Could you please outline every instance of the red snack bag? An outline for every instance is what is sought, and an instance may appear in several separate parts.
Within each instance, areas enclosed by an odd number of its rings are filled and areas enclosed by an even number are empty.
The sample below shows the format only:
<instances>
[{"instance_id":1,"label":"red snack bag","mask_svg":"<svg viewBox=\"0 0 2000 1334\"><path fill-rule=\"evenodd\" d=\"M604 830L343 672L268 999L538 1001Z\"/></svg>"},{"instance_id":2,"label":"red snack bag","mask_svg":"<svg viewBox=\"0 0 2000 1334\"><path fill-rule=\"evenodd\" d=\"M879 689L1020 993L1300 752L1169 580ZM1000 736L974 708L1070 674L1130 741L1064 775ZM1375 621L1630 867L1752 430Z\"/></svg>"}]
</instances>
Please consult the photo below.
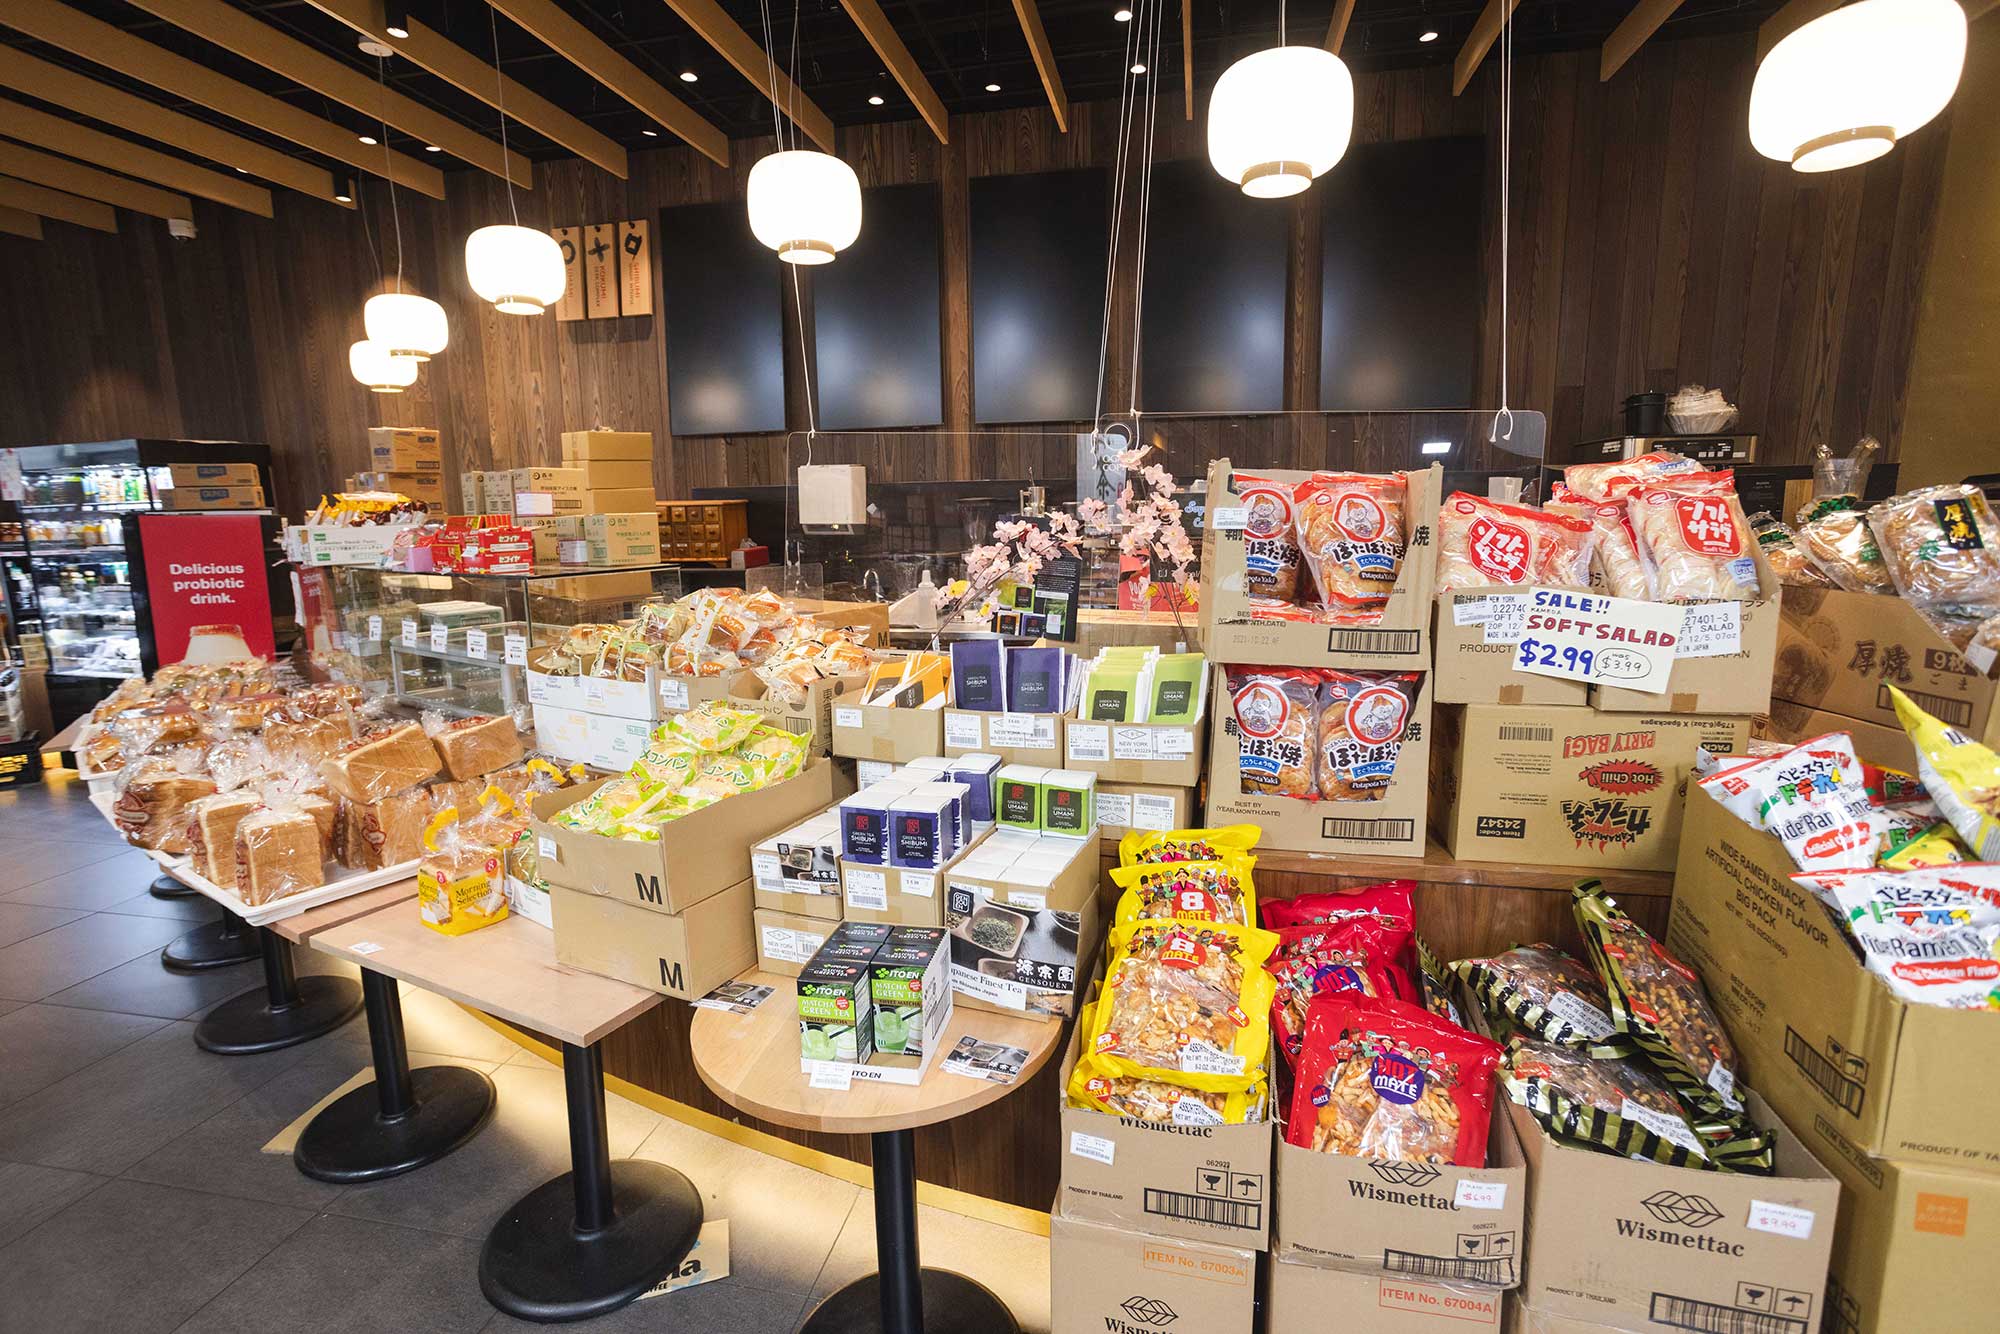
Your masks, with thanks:
<instances>
[{"instance_id":1,"label":"red snack bag","mask_svg":"<svg viewBox=\"0 0 2000 1334\"><path fill-rule=\"evenodd\" d=\"M1732 470L1678 475L1638 486L1630 494L1627 502L1641 553L1647 562L1653 597L1661 601L1714 600L1754 600L1761 596L1760 574L1752 555L1748 524L1734 490Z\"/></svg>"},{"instance_id":2,"label":"red snack bag","mask_svg":"<svg viewBox=\"0 0 2000 1334\"><path fill-rule=\"evenodd\" d=\"M1439 593L1497 585L1535 585L1586 590L1589 585L1589 562L1595 543L1595 529L1591 520L1486 499L1456 491L1446 499L1441 509L1437 587Z\"/></svg>"},{"instance_id":3,"label":"red snack bag","mask_svg":"<svg viewBox=\"0 0 2000 1334\"><path fill-rule=\"evenodd\" d=\"M1413 932L1412 897L1416 882L1408 879L1398 879L1344 891L1307 894L1287 899L1266 899L1259 904L1260 926L1277 931L1290 926L1331 924L1354 920L1372 920L1387 929L1408 934Z\"/></svg>"},{"instance_id":4,"label":"red snack bag","mask_svg":"<svg viewBox=\"0 0 2000 1334\"><path fill-rule=\"evenodd\" d=\"M1245 593L1254 598L1267 598L1284 603L1296 603L1300 556L1294 524L1294 510L1291 485L1240 473L1235 479L1235 488L1242 500L1247 513L1244 535L1245 561Z\"/></svg>"},{"instance_id":5,"label":"red snack bag","mask_svg":"<svg viewBox=\"0 0 2000 1334\"><path fill-rule=\"evenodd\" d=\"M1333 607L1363 607L1385 603L1394 587L1405 552L1404 511L1406 480L1402 474L1317 473L1293 489L1294 520L1301 556L1312 573L1322 601Z\"/></svg>"},{"instance_id":6,"label":"red snack bag","mask_svg":"<svg viewBox=\"0 0 2000 1334\"><path fill-rule=\"evenodd\" d=\"M1407 981L1390 962L1406 943L1406 937L1393 939L1376 921L1356 917L1345 922L1287 927L1278 932L1282 944L1264 964L1277 982L1271 1010L1272 1034L1289 1060L1297 1058L1302 1043L1308 1008L1315 997L1334 991L1353 990L1365 995L1404 998L1408 991Z\"/></svg>"},{"instance_id":7,"label":"red snack bag","mask_svg":"<svg viewBox=\"0 0 2000 1334\"><path fill-rule=\"evenodd\" d=\"M1298 1147L1371 1159L1484 1167L1495 1074L1502 1048L1410 1003L1362 995L1351 990L1324 992L1309 1005L1305 1037L1298 1060L1287 1141Z\"/></svg>"}]
</instances>

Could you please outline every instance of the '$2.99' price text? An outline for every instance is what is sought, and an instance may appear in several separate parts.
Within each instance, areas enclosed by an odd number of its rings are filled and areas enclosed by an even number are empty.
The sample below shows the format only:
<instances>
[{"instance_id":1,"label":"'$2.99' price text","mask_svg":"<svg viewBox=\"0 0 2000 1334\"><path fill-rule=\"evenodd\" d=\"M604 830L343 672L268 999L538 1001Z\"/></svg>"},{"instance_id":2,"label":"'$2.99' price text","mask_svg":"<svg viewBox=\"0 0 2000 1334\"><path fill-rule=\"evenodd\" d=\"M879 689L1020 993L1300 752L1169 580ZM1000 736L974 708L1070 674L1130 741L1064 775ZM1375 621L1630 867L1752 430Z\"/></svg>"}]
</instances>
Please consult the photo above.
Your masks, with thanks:
<instances>
[{"instance_id":1,"label":"'$2.99' price text","mask_svg":"<svg viewBox=\"0 0 2000 1334\"><path fill-rule=\"evenodd\" d=\"M1517 666L1522 668L1545 667L1557 667L1586 679L1591 676L1596 654L1594 650L1572 646L1559 646L1528 636L1517 643Z\"/></svg>"}]
</instances>

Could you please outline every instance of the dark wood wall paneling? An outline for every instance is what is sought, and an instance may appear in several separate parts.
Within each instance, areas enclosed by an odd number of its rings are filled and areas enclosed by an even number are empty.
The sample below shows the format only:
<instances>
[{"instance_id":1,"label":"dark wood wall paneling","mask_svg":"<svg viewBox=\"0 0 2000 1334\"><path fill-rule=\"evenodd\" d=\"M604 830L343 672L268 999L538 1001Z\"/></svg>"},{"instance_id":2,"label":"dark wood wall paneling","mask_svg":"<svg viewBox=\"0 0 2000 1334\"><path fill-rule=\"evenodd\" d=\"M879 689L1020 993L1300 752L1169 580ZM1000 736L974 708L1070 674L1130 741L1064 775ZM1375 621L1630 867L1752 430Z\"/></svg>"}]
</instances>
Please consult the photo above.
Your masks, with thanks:
<instances>
[{"instance_id":1,"label":"dark wood wall paneling","mask_svg":"<svg viewBox=\"0 0 2000 1334\"><path fill-rule=\"evenodd\" d=\"M1811 179L1753 154L1745 130L1753 38L1650 43L1610 84L1600 83L1591 51L1524 60L1517 87L1507 401L1548 413L1555 443L1612 432L1624 394L1697 382L1722 387L1765 438L1769 461L1802 461L1819 440L1842 444L1871 431L1895 459L1914 324L1950 115L1869 167ZM46 242L0 239L0 445L152 434L266 440L278 464L280 504L292 512L361 464L368 424L439 425L464 469L553 461L561 430L600 424L655 432L659 491L783 482L788 467L785 435L668 438L667 341L657 320L559 322L499 315L474 299L462 277L462 239L475 227L509 217L503 184L469 170L452 174L445 202L400 193L406 281L446 304L454 341L405 395L372 396L349 378L344 357L378 273L369 240L394 272L386 185L368 177L360 215L280 191L276 219L259 219L197 201L198 240L173 243L155 221L127 215L116 237L55 224ZM1069 474L1076 423L1052 423L1039 435L976 430L970 353L969 180L979 176L1115 164L1117 106L1078 105L1068 135L1035 109L956 117L946 146L918 122L843 129L839 146L866 186L930 183L940 186L943 433L859 435L820 440L816 461L856 461L907 480ZM1475 401L1496 404L1500 376L1498 83L1490 61L1473 89L1452 99L1447 66L1358 77L1356 142L1483 133L1487 157L1479 211L1484 274ZM633 154L628 182L576 161L544 164L518 202L522 222L535 227L657 215L676 203L741 201L749 168L770 141L737 142L727 169L678 147ZM1290 211L1284 381L1287 406L1309 409L1319 401L1319 190L1271 207ZM1260 436L1275 453L1260 462L1309 465L1327 458L1328 432L1299 425L1276 429L1246 420L1174 433L1176 468L1198 468L1201 453ZM1133 226L1123 228L1105 384L1110 408L1130 403ZM1202 107L1190 122L1162 104L1154 132L1161 159L1204 157ZM788 427L805 427L798 316L784 303ZM800 287L810 346L812 274Z\"/></svg>"}]
</instances>

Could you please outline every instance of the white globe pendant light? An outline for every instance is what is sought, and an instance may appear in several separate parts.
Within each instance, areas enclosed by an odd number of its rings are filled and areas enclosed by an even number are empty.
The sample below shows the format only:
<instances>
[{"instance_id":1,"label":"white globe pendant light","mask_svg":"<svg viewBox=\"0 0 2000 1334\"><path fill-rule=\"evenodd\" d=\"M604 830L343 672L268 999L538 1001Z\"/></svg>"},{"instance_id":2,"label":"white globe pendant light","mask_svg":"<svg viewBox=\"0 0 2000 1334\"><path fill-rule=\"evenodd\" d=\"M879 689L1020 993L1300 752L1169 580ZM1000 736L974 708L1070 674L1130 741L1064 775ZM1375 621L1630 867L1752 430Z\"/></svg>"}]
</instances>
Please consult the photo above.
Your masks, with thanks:
<instances>
[{"instance_id":1,"label":"white globe pendant light","mask_svg":"<svg viewBox=\"0 0 2000 1334\"><path fill-rule=\"evenodd\" d=\"M1223 73L1212 92L1207 127L1209 157L1216 171L1254 198L1277 198L1301 193L1342 158L1349 144L1353 126L1354 92L1352 77L1340 57L1319 47L1281 45L1241 58Z\"/></svg>"},{"instance_id":2,"label":"white globe pendant light","mask_svg":"<svg viewBox=\"0 0 2000 1334\"><path fill-rule=\"evenodd\" d=\"M351 345L349 353L350 370L355 379L377 393L397 393L414 383L418 373L418 362L411 357L392 354L386 346L372 340L362 340Z\"/></svg>"},{"instance_id":3,"label":"white globe pendant light","mask_svg":"<svg viewBox=\"0 0 2000 1334\"><path fill-rule=\"evenodd\" d=\"M394 292L372 296L364 305L364 325L368 340L388 348L391 354L423 362L445 349L448 343L448 324L444 308L433 300L413 294Z\"/></svg>"},{"instance_id":4,"label":"white globe pendant light","mask_svg":"<svg viewBox=\"0 0 2000 1334\"><path fill-rule=\"evenodd\" d=\"M1756 151L1806 172L1823 172L1859 165L1888 153L1898 141L1934 118L1949 102L1960 79L1967 43L1967 17L1957 0L1859 0L1799 27L1777 43L1763 59L1755 76L1749 110L1749 134Z\"/></svg>"},{"instance_id":5,"label":"white globe pendant light","mask_svg":"<svg viewBox=\"0 0 2000 1334\"><path fill-rule=\"evenodd\" d=\"M539 314L562 297L567 283L561 248L549 234L517 225L492 225L475 230L467 239L465 253L468 281L478 295L504 313L528 315Z\"/></svg>"},{"instance_id":6,"label":"white globe pendant light","mask_svg":"<svg viewBox=\"0 0 2000 1334\"><path fill-rule=\"evenodd\" d=\"M860 182L852 168L836 157L816 151L793 150L773 153L759 160L752 168L747 187L749 221L755 237L789 263L812 265L829 263L858 237L862 218Z\"/></svg>"}]
</instances>

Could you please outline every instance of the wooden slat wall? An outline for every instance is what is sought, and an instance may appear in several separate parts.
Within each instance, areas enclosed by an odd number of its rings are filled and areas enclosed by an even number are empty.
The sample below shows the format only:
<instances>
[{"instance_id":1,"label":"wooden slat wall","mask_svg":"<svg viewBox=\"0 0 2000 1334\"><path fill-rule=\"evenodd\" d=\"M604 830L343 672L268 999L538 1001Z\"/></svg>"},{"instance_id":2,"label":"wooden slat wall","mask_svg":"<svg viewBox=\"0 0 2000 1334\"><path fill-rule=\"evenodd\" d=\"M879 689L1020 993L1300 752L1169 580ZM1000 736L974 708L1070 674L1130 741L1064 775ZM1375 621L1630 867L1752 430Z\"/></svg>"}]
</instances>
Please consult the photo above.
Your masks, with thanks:
<instances>
[{"instance_id":1,"label":"wooden slat wall","mask_svg":"<svg viewBox=\"0 0 2000 1334\"><path fill-rule=\"evenodd\" d=\"M1802 461L1821 439L1844 445L1871 431L1896 458L1916 312L1944 160L1950 114L1868 168L1809 179L1753 154L1744 130L1755 38L1648 43L1616 80L1600 84L1593 51L1523 61L1517 107L1507 399L1547 413L1555 444L1613 432L1625 394L1698 382L1722 387L1766 440L1767 461ZM453 340L409 394L377 397L350 380L344 358L377 275L369 238L394 273L386 189L370 178L358 214L285 195L269 221L196 201L199 240L174 244L152 220L133 219L114 237L52 223L43 243L0 239L0 445L149 434L267 440L279 465L279 502L292 512L362 463L367 424L440 425L461 469L553 461L560 430L599 424L668 434L665 339L651 320L558 322L497 315L473 298L462 277L463 236L509 215L503 184L471 170L453 174L444 202L401 192L406 281L446 304ZM1115 163L1117 106L1076 105L1067 135L1038 108L956 117L948 147L918 121L841 130L841 150L867 185L938 181L944 186L943 329L947 431L971 431L977 398L969 367L966 181L973 176ZM1442 202L1482 211L1486 282L1480 306L1479 402L1495 405L1500 374L1497 81L1490 61L1467 96L1453 99L1446 66L1358 76L1357 142L1473 132L1489 138L1485 199ZM749 167L771 144L739 142L726 169L680 146L633 154L626 182L575 160L544 165L537 189L518 198L522 223L539 226L652 216L664 205L742 198ZM856 461L903 480L1068 474L1074 423L1052 423L1048 435L854 436L820 442L816 461ZM658 490L783 481L784 436L672 439L657 453ZM1294 209L1286 386L1293 407L1316 405L1318 313L1315 195ZM1130 402L1132 292L1115 291L1106 406ZM1162 105L1155 129L1162 158L1201 156L1205 116L1185 120ZM789 425L805 427L797 320L786 301ZM1245 434L1221 424L1175 437L1178 468ZM1271 463L1323 461L1311 432L1270 434ZM811 328L810 274L802 311Z\"/></svg>"}]
</instances>

